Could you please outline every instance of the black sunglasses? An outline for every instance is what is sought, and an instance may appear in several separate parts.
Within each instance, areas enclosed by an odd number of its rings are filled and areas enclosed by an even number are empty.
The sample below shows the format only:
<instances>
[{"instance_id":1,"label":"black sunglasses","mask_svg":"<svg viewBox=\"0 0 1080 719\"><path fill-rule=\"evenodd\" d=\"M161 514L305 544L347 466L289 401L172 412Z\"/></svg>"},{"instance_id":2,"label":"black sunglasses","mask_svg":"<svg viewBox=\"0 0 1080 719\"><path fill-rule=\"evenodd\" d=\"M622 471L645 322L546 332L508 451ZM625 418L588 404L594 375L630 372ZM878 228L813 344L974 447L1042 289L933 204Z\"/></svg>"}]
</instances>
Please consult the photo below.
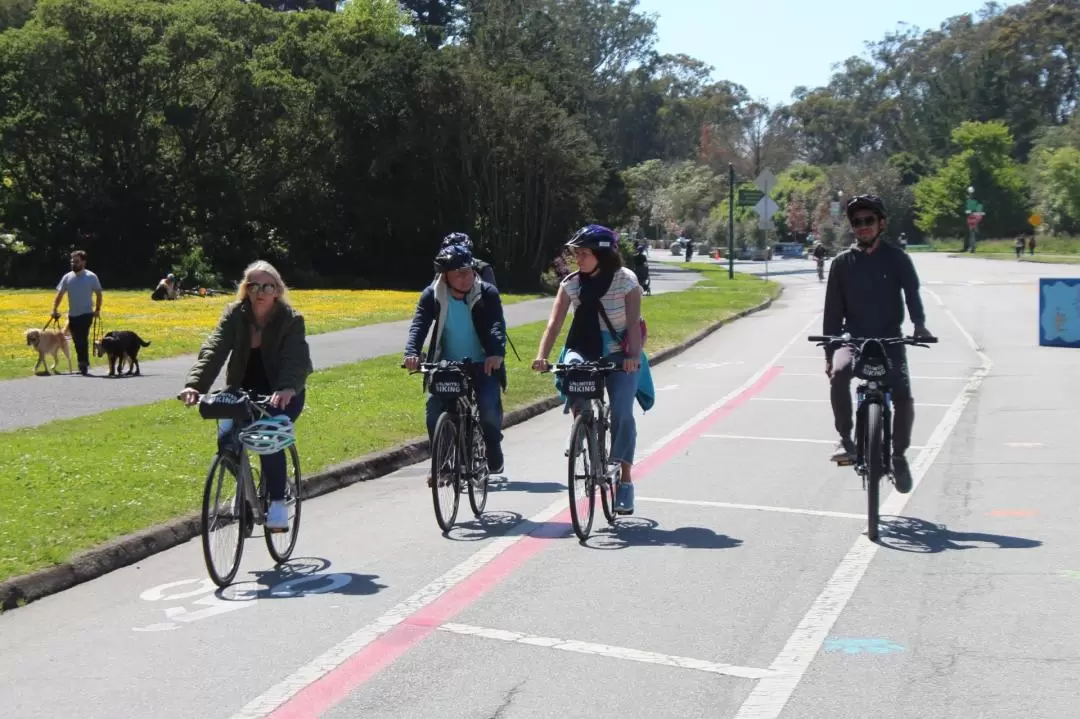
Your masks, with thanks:
<instances>
[{"instance_id":1,"label":"black sunglasses","mask_svg":"<svg viewBox=\"0 0 1080 719\"><path fill-rule=\"evenodd\" d=\"M269 294L274 293L277 289L276 284L271 282L265 283L249 282L245 284L250 294L251 293L258 294L262 293Z\"/></svg>"},{"instance_id":2,"label":"black sunglasses","mask_svg":"<svg viewBox=\"0 0 1080 719\"><path fill-rule=\"evenodd\" d=\"M876 226L879 220L876 216L870 215L872 216L865 216L861 218L851 218L850 223L853 228Z\"/></svg>"}]
</instances>

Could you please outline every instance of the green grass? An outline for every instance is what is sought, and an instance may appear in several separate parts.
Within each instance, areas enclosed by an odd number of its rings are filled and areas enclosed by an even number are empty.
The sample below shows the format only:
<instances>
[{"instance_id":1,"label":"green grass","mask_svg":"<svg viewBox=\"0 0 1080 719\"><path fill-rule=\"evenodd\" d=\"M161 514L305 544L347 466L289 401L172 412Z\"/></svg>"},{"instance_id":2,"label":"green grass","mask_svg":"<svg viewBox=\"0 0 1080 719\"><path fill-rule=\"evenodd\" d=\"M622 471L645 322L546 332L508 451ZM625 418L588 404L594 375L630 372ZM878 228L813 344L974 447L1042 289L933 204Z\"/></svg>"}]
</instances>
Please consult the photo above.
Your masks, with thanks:
<instances>
[{"instance_id":1,"label":"green grass","mask_svg":"<svg viewBox=\"0 0 1080 719\"><path fill-rule=\"evenodd\" d=\"M75 554L116 537L183 515L198 507L206 469L212 453L214 425L173 400L3 433L0 457L0 580L68 560ZM307 475L359 456L415 438L423 433L423 397L419 375L411 376L399 368L400 356L390 355L314 373L309 382L307 405L297 426L303 468ZM729 281L721 268L703 267L703 280L687 291L644 298L644 312L649 326L648 353L676 344L706 326L775 295L778 285L742 274ZM553 394L552 375L538 375L529 369L544 324L536 323L510 329L522 359L508 357L509 389L503 400L507 410Z\"/></svg>"},{"instance_id":2,"label":"green grass","mask_svg":"<svg viewBox=\"0 0 1080 719\"><path fill-rule=\"evenodd\" d=\"M1080 238L1070 237L1059 237L1037 236L1036 241L1036 259L1041 255L1080 255ZM994 239L984 240L977 243L975 255L986 254L1007 254L1015 258L1014 244L1015 238L1010 239ZM962 239L949 239L947 240L930 240L926 246L909 246L909 251L956 252L962 252L964 244ZM1025 248L1025 257L1029 257Z\"/></svg>"}]
</instances>

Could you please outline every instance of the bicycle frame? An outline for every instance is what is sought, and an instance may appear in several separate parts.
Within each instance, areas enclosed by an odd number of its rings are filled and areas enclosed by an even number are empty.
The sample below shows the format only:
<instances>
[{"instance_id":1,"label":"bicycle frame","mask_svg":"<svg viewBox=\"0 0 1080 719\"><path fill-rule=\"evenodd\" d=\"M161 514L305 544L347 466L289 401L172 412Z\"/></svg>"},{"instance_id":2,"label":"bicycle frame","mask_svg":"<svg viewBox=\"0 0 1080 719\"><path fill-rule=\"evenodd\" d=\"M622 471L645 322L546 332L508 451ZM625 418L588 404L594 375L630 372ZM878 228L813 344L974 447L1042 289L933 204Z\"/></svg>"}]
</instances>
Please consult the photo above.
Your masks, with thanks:
<instances>
[{"instance_id":1,"label":"bicycle frame","mask_svg":"<svg viewBox=\"0 0 1080 719\"><path fill-rule=\"evenodd\" d=\"M442 412L448 412L457 419L458 453L459 481L476 483L483 479L480 459L486 460L486 446L483 447L484 453L482 459L476 456L479 447L474 446L471 438L474 430L480 426L479 415L475 384L468 370L475 365L470 362L452 362L445 361L438 363L422 363L418 371L424 374L429 375L436 371L454 370L462 377L466 390L463 394L452 399L448 398L442 400Z\"/></svg>"},{"instance_id":2,"label":"bicycle frame","mask_svg":"<svg viewBox=\"0 0 1080 719\"><path fill-rule=\"evenodd\" d=\"M605 395L587 400L577 413L583 416L594 437L593 449L600 455L591 457L591 480L595 483L601 481L612 482L621 475L621 465L611 463L608 457L604 439L610 431L610 410ZM559 364L551 368L557 375L573 369L604 373L615 370L616 366L612 362L602 366L595 363L583 364Z\"/></svg>"}]
</instances>

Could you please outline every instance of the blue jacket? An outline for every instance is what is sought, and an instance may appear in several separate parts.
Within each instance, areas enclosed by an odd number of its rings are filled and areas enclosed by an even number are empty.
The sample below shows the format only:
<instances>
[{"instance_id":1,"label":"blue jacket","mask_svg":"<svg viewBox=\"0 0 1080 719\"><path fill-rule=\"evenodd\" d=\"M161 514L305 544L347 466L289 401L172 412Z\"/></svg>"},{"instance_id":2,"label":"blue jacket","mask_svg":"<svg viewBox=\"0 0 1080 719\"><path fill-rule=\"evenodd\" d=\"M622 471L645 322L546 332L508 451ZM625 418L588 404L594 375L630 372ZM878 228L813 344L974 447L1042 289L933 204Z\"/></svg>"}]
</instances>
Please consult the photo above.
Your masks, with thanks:
<instances>
[{"instance_id":1,"label":"blue jacket","mask_svg":"<svg viewBox=\"0 0 1080 719\"><path fill-rule=\"evenodd\" d=\"M408 356L422 356L423 345L433 324L432 340L427 351L427 361L438 362L442 353L442 341L448 307L447 300L449 289L441 275L433 284L424 289L420 296L411 324L404 354ZM497 288L483 281L477 280L465 299L470 309L475 329L487 357L496 356L505 357L506 343L506 326L501 300ZM503 390L507 385L506 370L504 365L496 372Z\"/></svg>"}]
</instances>

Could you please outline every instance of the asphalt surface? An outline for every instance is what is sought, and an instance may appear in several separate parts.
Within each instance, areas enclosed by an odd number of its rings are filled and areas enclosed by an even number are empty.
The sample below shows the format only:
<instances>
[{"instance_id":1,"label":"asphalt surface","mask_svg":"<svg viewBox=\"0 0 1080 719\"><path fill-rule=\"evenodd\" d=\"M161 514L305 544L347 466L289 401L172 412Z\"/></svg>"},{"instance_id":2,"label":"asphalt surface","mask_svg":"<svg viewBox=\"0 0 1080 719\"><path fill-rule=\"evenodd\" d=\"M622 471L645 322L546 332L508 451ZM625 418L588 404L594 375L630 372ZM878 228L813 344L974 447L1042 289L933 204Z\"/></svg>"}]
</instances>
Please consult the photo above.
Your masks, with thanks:
<instances>
[{"instance_id":1,"label":"asphalt surface","mask_svg":"<svg viewBox=\"0 0 1080 719\"><path fill-rule=\"evenodd\" d=\"M66 419L95 414L111 409L146 404L173 397L183 388L185 379L195 359L194 354L140 363L141 377L107 377L108 360L94 358L90 376L86 377L77 374L42 377L33 376L0 382L0 388L5 396L5 409L0 415L0 432L25 427L34 426L58 419ZM404 320L309 336L314 368L318 370L402 351L411 321ZM685 268L653 263L652 290L654 294L684 290L696 283L701 276ZM547 320L553 299L544 298L506 305L504 311L508 327ZM28 372L34 358L28 352ZM224 373L215 386L221 386Z\"/></svg>"},{"instance_id":2,"label":"asphalt surface","mask_svg":"<svg viewBox=\"0 0 1080 719\"><path fill-rule=\"evenodd\" d=\"M1080 381L1074 352L1036 346L1037 276L1061 269L917 255L930 328L942 341L930 349L910 349L917 414L911 457L917 483L910 495L884 491L882 543L865 539L865 495L854 472L828 463L833 437L821 352L804 339L819 330L822 289L809 262L789 261L785 296L769 310L736 322L654 372L659 402L638 421L637 512L611 529L600 521L585 547L570 535L566 509L564 445L569 419L555 410L505 432L509 480L492 497L481 522L463 510L460 527L444 538L435 525L422 465L307 502L295 561L275 571L257 534L248 544L237 584L216 596L206 577L197 540L0 617L0 714L7 717L393 717L530 718L534 717L921 718L1075 717L1080 663L1080 554L1074 534L1078 460L1073 453Z\"/></svg>"}]
</instances>

